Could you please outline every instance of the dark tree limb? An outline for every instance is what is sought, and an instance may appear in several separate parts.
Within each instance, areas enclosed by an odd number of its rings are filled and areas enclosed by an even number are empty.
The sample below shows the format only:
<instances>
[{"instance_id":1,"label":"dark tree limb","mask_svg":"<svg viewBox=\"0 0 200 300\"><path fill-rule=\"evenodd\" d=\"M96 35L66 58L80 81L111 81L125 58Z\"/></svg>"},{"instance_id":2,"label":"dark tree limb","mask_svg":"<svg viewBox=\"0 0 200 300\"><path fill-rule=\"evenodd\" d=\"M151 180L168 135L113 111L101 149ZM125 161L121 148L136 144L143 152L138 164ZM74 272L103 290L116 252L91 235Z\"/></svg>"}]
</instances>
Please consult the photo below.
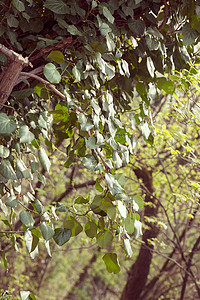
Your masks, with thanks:
<instances>
[{"instance_id":1,"label":"dark tree limb","mask_svg":"<svg viewBox=\"0 0 200 300\"><path fill-rule=\"evenodd\" d=\"M4 45L0 44L0 51L7 56L8 60L6 65L3 71L1 72L0 77L0 110L2 109L4 105L11 93L22 70L25 66L27 66L31 65L29 62L27 57L25 58L21 55L5 47Z\"/></svg>"},{"instance_id":2,"label":"dark tree limb","mask_svg":"<svg viewBox=\"0 0 200 300\"><path fill-rule=\"evenodd\" d=\"M149 245L148 240L157 237L159 231L155 224L150 223L147 221L144 223L149 227L143 232L142 244L137 258L135 262L132 266L129 272L127 282L122 294L121 300L138 300L145 286L149 272L150 267L152 258L153 249L153 245ZM149 204L145 206L144 213L145 217L153 217L157 216L159 204L157 200L153 195L154 191L152 173L145 167L139 169L135 169L134 171L138 179L142 179L143 183L145 187L145 191L147 191L145 197L145 202ZM153 205L149 205L150 202Z\"/></svg>"},{"instance_id":3,"label":"dark tree limb","mask_svg":"<svg viewBox=\"0 0 200 300\"><path fill-rule=\"evenodd\" d=\"M74 190L82 188L88 188L86 187L95 185L96 181L95 180L91 180L83 183L78 184L74 184L72 187L71 185L59 196L60 197L56 199L55 202L59 202L69 194Z\"/></svg>"},{"instance_id":4,"label":"dark tree limb","mask_svg":"<svg viewBox=\"0 0 200 300\"><path fill-rule=\"evenodd\" d=\"M200 243L200 236L199 236L196 241L189 255L189 256L186 266L186 270L185 275L184 277L181 291L180 300L183 300L184 298L185 291L187 283L188 278L190 271L190 269L192 265L192 260L196 250L197 250L197 248ZM199 299L200 299L200 288L197 283L195 285L196 287Z\"/></svg>"},{"instance_id":5,"label":"dark tree limb","mask_svg":"<svg viewBox=\"0 0 200 300\"><path fill-rule=\"evenodd\" d=\"M169 7L167 3L167 0L164 0L164 6L165 4L164 13L164 18L162 23L159 27L159 31L161 31L164 27L167 22L169 15Z\"/></svg>"},{"instance_id":6,"label":"dark tree limb","mask_svg":"<svg viewBox=\"0 0 200 300\"><path fill-rule=\"evenodd\" d=\"M70 290L70 292L62 299L65 300L73 299L75 290L78 288L85 279L88 274L89 269L91 268L92 264L96 262L98 252L100 251L100 247L98 247L97 250L97 252L93 254L87 265L83 268L83 270L79 276L77 280L74 284Z\"/></svg>"},{"instance_id":7,"label":"dark tree limb","mask_svg":"<svg viewBox=\"0 0 200 300\"><path fill-rule=\"evenodd\" d=\"M142 299L146 299L147 295L152 291L156 284L159 280L164 272L168 272L173 269L176 265L177 264L173 263L169 265L170 262L172 262L172 258L176 252L177 248L178 250L178 246L176 243L173 249L164 263L160 270L158 274L153 277L150 282L146 285L144 290L141 296ZM188 231L194 221L198 211L198 208L194 210L193 215L192 213L193 218L191 218L189 222L188 227L183 230L179 238L180 244L181 242L185 236L187 229Z\"/></svg>"},{"instance_id":8,"label":"dark tree limb","mask_svg":"<svg viewBox=\"0 0 200 300\"><path fill-rule=\"evenodd\" d=\"M51 51L58 50L63 50L67 48L68 47L72 46L76 41L77 40L72 40L72 38L71 36L64 39L62 40L56 44L48 46L40 50L39 51L37 54L31 57L30 56L30 61L33 62L34 62L39 59L40 59L46 55L48 55Z\"/></svg>"}]
</instances>

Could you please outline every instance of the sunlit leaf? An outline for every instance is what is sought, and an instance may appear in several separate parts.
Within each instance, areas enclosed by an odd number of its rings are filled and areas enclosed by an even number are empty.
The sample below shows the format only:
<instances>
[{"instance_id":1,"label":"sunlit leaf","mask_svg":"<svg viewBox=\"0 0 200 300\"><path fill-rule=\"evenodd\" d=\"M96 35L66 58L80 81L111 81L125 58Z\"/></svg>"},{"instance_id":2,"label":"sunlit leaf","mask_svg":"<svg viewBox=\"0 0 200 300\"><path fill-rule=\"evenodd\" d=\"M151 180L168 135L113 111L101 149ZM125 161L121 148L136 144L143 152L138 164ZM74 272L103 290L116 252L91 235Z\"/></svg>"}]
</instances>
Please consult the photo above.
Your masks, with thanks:
<instances>
[{"instance_id":1,"label":"sunlit leaf","mask_svg":"<svg viewBox=\"0 0 200 300\"><path fill-rule=\"evenodd\" d=\"M52 227L50 227L50 226L47 222L43 222L40 224L40 228L43 238L47 241L53 237L54 235L54 231Z\"/></svg>"},{"instance_id":2,"label":"sunlit leaf","mask_svg":"<svg viewBox=\"0 0 200 300\"><path fill-rule=\"evenodd\" d=\"M32 228L35 222L30 212L26 211L21 211L19 217L20 215L20 219L21 221L26 227L31 228Z\"/></svg>"},{"instance_id":3,"label":"sunlit leaf","mask_svg":"<svg viewBox=\"0 0 200 300\"><path fill-rule=\"evenodd\" d=\"M20 127L19 131L20 143L28 143L28 144L32 142L33 141L35 137L33 133L29 131L29 129L27 125L24 125Z\"/></svg>"},{"instance_id":4,"label":"sunlit leaf","mask_svg":"<svg viewBox=\"0 0 200 300\"><path fill-rule=\"evenodd\" d=\"M45 169L48 173L51 165L51 164L49 159L44 149L45 148L40 148L38 152L39 158L40 161L44 169Z\"/></svg>"},{"instance_id":5,"label":"sunlit leaf","mask_svg":"<svg viewBox=\"0 0 200 300\"><path fill-rule=\"evenodd\" d=\"M88 221L85 225L85 232L88 237L93 238L96 236L97 232L97 228L98 228L95 222L91 221Z\"/></svg>"},{"instance_id":6,"label":"sunlit leaf","mask_svg":"<svg viewBox=\"0 0 200 300\"><path fill-rule=\"evenodd\" d=\"M0 175L1 175L7 179L11 179L15 180L17 179L16 174L9 160L6 159L2 161L0 165Z\"/></svg>"},{"instance_id":7,"label":"sunlit leaf","mask_svg":"<svg viewBox=\"0 0 200 300\"><path fill-rule=\"evenodd\" d=\"M195 43L196 40L198 36L197 32L191 27L189 23L186 23L183 27L182 29L183 41L184 44L187 45L194 43Z\"/></svg>"},{"instance_id":8,"label":"sunlit leaf","mask_svg":"<svg viewBox=\"0 0 200 300\"><path fill-rule=\"evenodd\" d=\"M124 245L124 249L126 253L129 257L131 257L133 253L132 250L130 243L130 240L128 239L124 239L123 241Z\"/></svg>"},{"instance_id":9,"label":"sunlit leaf","mask_svg":"<svg viewBox=\"0 0 200 300\"><path fill-rule=\"evenodd\" d=\"M104 262L106 266L107 270L109 273L113 273L116 274L120 272L120 268L117 256L115 253L106 253L103 257Z\"/></svg>"},{"instance_id":10,"label":"sunlit leaf","mask_svg":"<svg viewBox=\"0 0 200 300\"><path fill-rule=\"evenodd\" d=\"M0 157L3 158L7 158L9 156L10 152L10 150L6 147L5 147L2 145L0 145Z\"/></svg>"},{"instance_id":11,"label":"sunlit leaf","mask_svg":"<svg viewBox=\"0 0 200 300\"><path fill-rule=\"evenodd\" d=\"M63 63L65 60L63 53L61 51L57 51L57 50L55 51L51 51L47 58L48 58L55 62L59 64Z\"/></svg>"},{"instance_id":12,"label":"sunlit leaf","mask_svg":"<svg viewBox=\"0 0 200 300\"><path fill-rule=\"evenodd\" d=\"M97 236L97 242L99 246L99 247L103 248L107 248L111 243L113 239L113 236L111 232L107 231L106 231L102 233L100 232Z\"/></svg>"},{"instance_id":13,"label":"sunlit leaf","mask_svg":"<svg viewBox=\"0 0 200 300\"><path fill-rule=\"evenodd\" d=\"M61 80L61 76L57 69L55 65L51 63L49 63L45 65L44 70L44 74L47 80L51 82L51 83L55 83L58 84Z\"/></svg>"},{"instance_id":14,"label":"sunlit leaf","mask_svg":"<svg viewBox=\"0 0 200 300\"><path fill-rule=\"evenodd\" d=\"M0 113L0 134L7 135L9 135L16 130L17 126L14 120L6 115L5 113Z\"/></svg>"}]
</instances>

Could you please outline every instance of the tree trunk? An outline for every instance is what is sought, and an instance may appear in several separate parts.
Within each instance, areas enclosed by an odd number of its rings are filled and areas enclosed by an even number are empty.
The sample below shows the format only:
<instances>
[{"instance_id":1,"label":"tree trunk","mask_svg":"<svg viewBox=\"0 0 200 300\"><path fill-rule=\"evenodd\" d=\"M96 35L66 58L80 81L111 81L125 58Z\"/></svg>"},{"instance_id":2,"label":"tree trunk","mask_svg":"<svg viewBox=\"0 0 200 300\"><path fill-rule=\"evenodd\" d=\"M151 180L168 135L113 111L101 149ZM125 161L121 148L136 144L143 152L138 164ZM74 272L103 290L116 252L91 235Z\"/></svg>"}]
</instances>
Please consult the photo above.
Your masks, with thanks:
<instances>
[{"instance_id":1,"label":"tree trunk","mask_svg":"<svg viewBox=\"0 0 200 300\"><path fill-rule=\"evenodd\" d=\"M1 73L0 76L0 110L1 110L11 93L22 70L24 66L28 66L29 65L28 58L23 58L22 55L18 54L15 52L6 48L6 47L0 44L0 51L6 55L8 59L8 60L7 64L4 69Z\"/></svg>"},{"instance_id":2,"label":"tree trunk","mask_svg":"<svg viewBox=\"0 0 200 300\"><path fill-rule=\"evenodd\" d=\"M137 258L135 262L132 266L130 270L128 275L128 279L123 291L121 298L121 300L139 300L141 293L145 286L149 272L150 267L152 258L153 245L149 245L148 240L157 237L159 231L154 223L144 222L149 227L143 232L142 244ZM142 179L144 185L145 199L145 203L152 203L146 205L144 211L144 216L149 217L156 217L158 210L158 203L155 197L153 197L154 188L153 187L153 180L151 172L144 167L142 169L138 169L134 170L135 173L138 179Z\"/></svg>"}]
</instances>

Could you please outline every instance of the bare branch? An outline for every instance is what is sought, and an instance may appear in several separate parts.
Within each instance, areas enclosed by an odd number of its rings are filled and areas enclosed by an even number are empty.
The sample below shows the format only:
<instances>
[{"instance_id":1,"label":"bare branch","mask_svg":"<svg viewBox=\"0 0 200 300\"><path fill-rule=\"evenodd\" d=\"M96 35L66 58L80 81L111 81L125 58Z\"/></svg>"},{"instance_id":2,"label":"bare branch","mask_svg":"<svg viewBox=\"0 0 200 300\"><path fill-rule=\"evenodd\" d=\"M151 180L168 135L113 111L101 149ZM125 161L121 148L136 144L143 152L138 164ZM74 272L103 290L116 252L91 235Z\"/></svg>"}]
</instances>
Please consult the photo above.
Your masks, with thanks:
<instances>
[{"instance_id":1,"label":"bare branch","mask_svg":"<svg viewBox=\"0 0 200 300\"><path fill-rule=\"evenodd\" d=\"M31 77L41 82L51 90L57 95L61 98L66 101L68 101L67 97L57 89L56 89L54 85L40 77L34 74L26 72L21 72L21 75L24 76ZM71 105L73 106L75 110L80 112L84 114L85 114L85 112L75 104Z\"/></svg>"}]
</instances>

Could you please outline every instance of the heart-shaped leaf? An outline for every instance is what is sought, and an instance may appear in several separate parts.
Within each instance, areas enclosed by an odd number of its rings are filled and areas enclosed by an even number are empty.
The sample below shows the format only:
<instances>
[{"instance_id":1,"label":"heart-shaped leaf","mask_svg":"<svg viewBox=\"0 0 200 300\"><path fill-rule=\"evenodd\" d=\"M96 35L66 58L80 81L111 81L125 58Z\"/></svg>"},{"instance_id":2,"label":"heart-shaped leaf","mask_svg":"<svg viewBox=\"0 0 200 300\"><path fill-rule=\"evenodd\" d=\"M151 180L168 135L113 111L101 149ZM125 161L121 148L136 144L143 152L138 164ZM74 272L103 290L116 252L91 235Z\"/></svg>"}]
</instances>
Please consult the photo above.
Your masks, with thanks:
<instances>
[{"instance_id":1,"label":"heart-shaped leaf","mask_svg":"<svg viewBox=\"0 0 200 300\"><path fill-rule=\"evenodd\" d=\"M55 231L55 233L53 237L56 243L60 246L62 246L64 244L70 239L72 232L70 229L62 228L56 228Z\"/></svg>"},{"instance_id":2,"label":"heart-shaped leaf","mask_svg":"<svg viewBox=\"0 0 200 300\"><path fill-rule=\"evenodd\" d=\"M60 82L61 80L61 76L57 69L55 65L51 63L49 63L45 65L44 70L44 74L47 80L51 82L52 83L56 83L56 84Z\"/></svg>"}]
</instances>

